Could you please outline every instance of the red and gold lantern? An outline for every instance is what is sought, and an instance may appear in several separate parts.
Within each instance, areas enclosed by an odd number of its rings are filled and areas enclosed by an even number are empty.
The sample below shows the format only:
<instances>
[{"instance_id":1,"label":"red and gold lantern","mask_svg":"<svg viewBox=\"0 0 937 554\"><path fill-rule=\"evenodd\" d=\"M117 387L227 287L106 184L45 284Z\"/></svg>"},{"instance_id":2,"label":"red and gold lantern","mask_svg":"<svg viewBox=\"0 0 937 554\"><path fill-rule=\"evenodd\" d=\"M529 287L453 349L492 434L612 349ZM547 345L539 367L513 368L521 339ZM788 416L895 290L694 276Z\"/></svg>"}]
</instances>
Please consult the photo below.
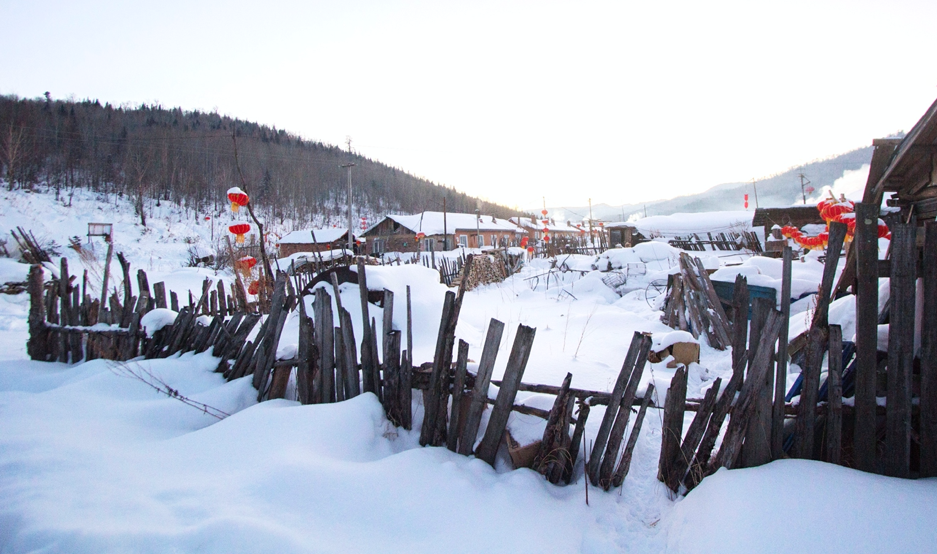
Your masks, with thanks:
<instances>
[{"instance_id":1,"label":"red and gold lantern","mask_svg":"<svg viewBox=\"0 0 937 554\"><path fill-rule=\"evenodd\" d=\"M238 187L232 187L227 192L227 197L231 204L231 211L237 214L240 206L246 206L249 202L249 197L243 190Z\"/></svg>"},{"instance_id":2,"label":"red and gold lantern","mask_svg":"<svg viewBox=\"0 0 937 554\"><path fill-rule=\"evenodd\" d=\"M248 293L252 295L256 295L258 294L260 289L260 285L259 281L256 280L251 282L248 288Z\"/></svg>"},{"instance_id":3,"label":"red and gold lantern","mask_svg":"<svg viewBox=\"0 0 937 554\"><path fill-rule=\"evenodd\" d=\"M256 265L257 261L254 257L250 256L245 256L237 260L236 265L237 269L244 271L248 271Z\"/></svg>"},{"instance_id":4,"label":"red and gold lantern","mask_svg":"<svg viewBox=\"0 0 937 554\"><path fill-rule=\"evenodd\" d=\"M236 236L236 244L244 244L244 235L250 232L251 228L249 224L245 223L238 223L229 226L229 231Z\"/></svg>"},{"instance_id":5,"label":"red and gold lantern","mask_svg":"<svg viewBox=\"0 0 937 554\"><path fill-rule=\"evenodd\" d=\"M887 225L879 218L878 227L878 238L891 239L891 234L889 229Z\"/></svg>"}]
</instances>

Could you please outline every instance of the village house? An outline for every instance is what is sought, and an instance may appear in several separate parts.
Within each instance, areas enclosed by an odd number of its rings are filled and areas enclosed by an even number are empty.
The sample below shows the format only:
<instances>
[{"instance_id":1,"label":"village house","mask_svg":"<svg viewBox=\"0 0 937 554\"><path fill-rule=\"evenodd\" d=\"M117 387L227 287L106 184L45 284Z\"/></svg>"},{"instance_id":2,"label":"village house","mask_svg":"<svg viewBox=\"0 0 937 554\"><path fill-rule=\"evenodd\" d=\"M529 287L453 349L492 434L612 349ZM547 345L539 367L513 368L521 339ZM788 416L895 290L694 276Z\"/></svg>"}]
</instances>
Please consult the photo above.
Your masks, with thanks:
<instances>
[{"instance_id":1,"label":"village house","mask_svg":"<svg viewBox=\"0 0 937 554\"><path fill-rule=\"evenodd\" d=\"M543 217L539 219L534 216L512 217L510 221L520 227L528 238L529 243L539 243L543 238L545 228L552 242L564 244L579 244L588 239L588 229L581 224L574 225L569 221L556 221L555 219Z\"/></svg>"},{"instance_id":2,"label":"village house","mask_svg":"<svg viewBox=\"0 0 937 554\"><path fill-rule=\"evenodd\" d=\"M476 248L491 248L517 245L524 232L510 221L492 216L460 213L426 212L410 215L389 214L361 235L367 242L366 251L373 256L387 252L406 252L450 250L457 247Z\"/></svg>"},{"instance_id":3,"label":"village house","mask_svg":"<svg viewBox=\"0 0 937 554\"><path fill-rule=\"evenodd\" d=\"M279 257L286 257L301 252L322 252L346 248L348 243L348 230L341 228L327 228L325 229L309 229L293 231L281 238L279 242ZM313 238L313 232L315 236L315 242Z\"/></svg>"}]
</instances>

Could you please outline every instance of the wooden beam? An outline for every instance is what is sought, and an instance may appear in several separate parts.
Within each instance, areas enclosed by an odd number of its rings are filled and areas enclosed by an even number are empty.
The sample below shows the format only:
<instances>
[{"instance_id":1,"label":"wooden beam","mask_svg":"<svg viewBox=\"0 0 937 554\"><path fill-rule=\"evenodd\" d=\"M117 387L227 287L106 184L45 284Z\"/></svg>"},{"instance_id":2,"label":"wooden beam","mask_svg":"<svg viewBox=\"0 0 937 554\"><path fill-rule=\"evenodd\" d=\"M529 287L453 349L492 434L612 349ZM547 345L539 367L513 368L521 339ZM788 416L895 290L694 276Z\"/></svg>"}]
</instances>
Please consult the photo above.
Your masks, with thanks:
<instances>
[{"instance_id":1,"label":"wooden beam","mask_svg":"<svg viewBox=\"0 0 937 554\"><path fill-rule=\"evenodd\" d=\"M911 421L911 385L914 354L915 300L915 263L918 255L915 241L916 219L912 215L905 221L903 216L889 218L892 235L891 245L892 271L890 282L891 313L888 351L886 438L884 461L884 471L887 476L908 477L910 473Z\"/></svg>"}]
</instances>

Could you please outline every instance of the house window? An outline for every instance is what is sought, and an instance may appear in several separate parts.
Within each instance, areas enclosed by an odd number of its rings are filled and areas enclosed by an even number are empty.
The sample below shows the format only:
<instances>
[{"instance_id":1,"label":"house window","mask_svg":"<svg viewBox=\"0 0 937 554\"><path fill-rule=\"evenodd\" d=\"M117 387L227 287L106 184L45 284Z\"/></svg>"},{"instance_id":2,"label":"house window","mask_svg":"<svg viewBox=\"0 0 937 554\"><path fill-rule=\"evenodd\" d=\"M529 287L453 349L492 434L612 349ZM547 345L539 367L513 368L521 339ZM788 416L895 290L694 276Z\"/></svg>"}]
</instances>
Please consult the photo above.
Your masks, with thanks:
<instances>
[{"instance_id":1,"label":"house window","mask_svg":"<svg viewBox=\"0 0 937 554\"><path fill-rule=\"evenodd\" d=\"M462 248L467 247L467 235L459 235L459 244Z\"/></svg>"},{"instance_id":2,"label":"house window","mask_svg":"<svg viewBox=\"0 0 937 554\"><path fill-rule=\"evenodd\" d=\"M423 249L424 251L431 252L435 250L434 248L435 244L435 239L431 238L424 238L423 241L424 242Z\"/></svg>"},{"instance_id":3,"label":"house window","mask_svg":"<svg viewBox=\"0 0 937 554\"><path fill-rule=\"evenodd\" d=\"M374 239L373 241L372 254L380 254L384 253L385 247L385 239Z\"/></svg>"}]
</instances>

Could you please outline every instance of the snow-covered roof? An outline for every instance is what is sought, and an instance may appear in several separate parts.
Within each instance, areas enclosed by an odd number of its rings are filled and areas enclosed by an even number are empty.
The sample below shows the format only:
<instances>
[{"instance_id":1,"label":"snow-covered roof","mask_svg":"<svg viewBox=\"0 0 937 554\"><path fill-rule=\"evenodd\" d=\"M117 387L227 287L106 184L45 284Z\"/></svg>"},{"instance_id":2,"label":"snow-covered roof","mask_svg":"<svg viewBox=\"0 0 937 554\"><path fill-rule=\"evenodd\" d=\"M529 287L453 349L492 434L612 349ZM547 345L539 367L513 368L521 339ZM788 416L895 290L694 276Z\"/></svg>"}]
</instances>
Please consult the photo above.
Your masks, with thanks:
<instances>
[{"instance_id":1,"label":"snow-covered roof","mask_svg":"<svg viewBox=\"0 0 937 554\"><path fill-rule=\"evenodd\" d=\"M630 223L644 236L681 236L686 234L712 232L747 231L752 230L752 211L722 211L720 212L685 213L677 213L665 216L649 216Z\"/></svg>"},{"instance_id":2,"label":"snow-covered roof","mask_svg":"<svg viewBox=\"0 0 937 554\"><path fill-rule=\"evenodd\" d=\"M546 226L549 231L554 233L559 232L568 232L566 233L578 232L583 229L588 230L588 226L578 227L566 221L553 221L551 218L551 223ZM540 230L544 229L543 218L532 221L529 217L513 217L511 221L526 229Z\"/></svg>"},{"instance_id":3,"label":"snow-covered roof","mask_svg":"<svg viewBox=\"0 0 937 554\"><path fill-rule=\"evenodd\" d=\"M445 213L445 232L451 234L457 230L473 230L477 228L481 231L498 231L521 232L516 225L507 219L501 219L486 215L480 215L460 213ZM390 214L386 216L401 225L417 233L421 232L429 236L444 234L444 213L427 211L411 215Z\"/></svg>"},{"instance_id":4,"label":"snow-covered roof","mask_svg":"<svg viewBox=\"0 0 937 554\"><path fill-rule=\"evenodd\" d=\"M314 244L311 231L314 231L316 239L316 244L322 244L331 243L342 238L347 233L347 229L341 228L328 228L324 229L309 229L293 231L281 238L279 242L282 244Z\"/></svg>"}]
</instances>

